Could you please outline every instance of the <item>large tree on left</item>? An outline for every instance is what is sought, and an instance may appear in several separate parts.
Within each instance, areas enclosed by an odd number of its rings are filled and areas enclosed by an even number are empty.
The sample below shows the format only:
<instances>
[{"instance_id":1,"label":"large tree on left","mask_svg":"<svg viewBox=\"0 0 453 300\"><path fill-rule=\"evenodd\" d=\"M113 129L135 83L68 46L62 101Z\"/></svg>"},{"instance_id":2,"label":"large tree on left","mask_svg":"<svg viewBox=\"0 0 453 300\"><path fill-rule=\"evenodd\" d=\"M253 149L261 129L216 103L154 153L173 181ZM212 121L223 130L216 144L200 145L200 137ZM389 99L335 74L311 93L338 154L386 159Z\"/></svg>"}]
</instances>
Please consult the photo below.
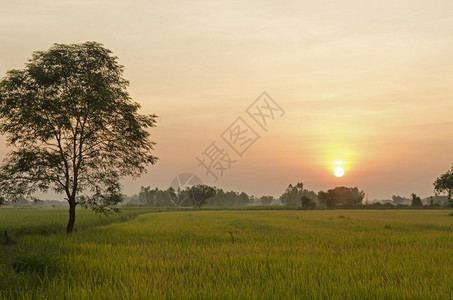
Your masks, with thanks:
<instances>
[{"instance_id":1,"label":"large tree on left","mask_svg":"<svg viewBox=\"0 0 453 300\"><path fill-rule=\"evenodd\" d=\"M93 208L96 212L105 212L116 209L115 205L121 201L121 188L120 179L126 176L136 177L146 171L147 166L155 163L157 158L151 154L154 145L146 128L155 126L156 115L139 115L140 104L132 101L127 91L128 81L123 78L123 66L119 65L116 57L101 44L94 42L88 42L81 44L55 44L49 50L35 52L23 70L10 70L0 82L0 133L6 136L8 146L12 147L0 167L0 191L5 199L14 199L21 195L32 195L38 191L46 192L50 190L64 195L69 204L69 219L66 232L71 234L75 221L76 205Z\"/></svg>"}]
</instances>

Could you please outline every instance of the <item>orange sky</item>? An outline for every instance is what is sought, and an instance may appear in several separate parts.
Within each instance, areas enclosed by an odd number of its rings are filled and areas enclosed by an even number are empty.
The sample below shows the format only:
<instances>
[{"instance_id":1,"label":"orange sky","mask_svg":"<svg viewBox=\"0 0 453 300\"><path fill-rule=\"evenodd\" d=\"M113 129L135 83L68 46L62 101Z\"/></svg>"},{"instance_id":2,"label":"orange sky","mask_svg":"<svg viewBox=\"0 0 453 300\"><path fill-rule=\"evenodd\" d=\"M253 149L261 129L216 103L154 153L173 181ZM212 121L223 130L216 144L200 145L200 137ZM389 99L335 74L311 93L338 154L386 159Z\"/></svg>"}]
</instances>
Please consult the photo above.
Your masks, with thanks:
<instances>
[{"instance_id":1,"label":"orange sky","mask_svg":"<svg viewBox=\"0 0 453 300\"><path fill-rule=\"evenodd\" d=\"M142 113L156 113L159 117L158 127L152 130L159 162L137 181L125 180L125 192L134 194L142 184L166 188L176 175L182 172L195 172L207 183L214 184L197 165L195 158L214 140L221 144L220 135L239 115L255 126L244 111L264 90L285 110L285 115L271 122L267 132L257 130L261 137L215 184L220 187L245 191L257 195L280 195L289 183L304 182L305 186L316 191L341 185L356 186L365 191L370 199L390 197L394 194L408 196L413 192L425 196L432 194L432 183L437 176L448 169L453 161L453 1L443 1L266 1L18 1L2 1L0 12L0 75L13 68L21 68L34 50L45 50L55 43L76 43L92 40L100 42L115 53L125 67L125 77L131 81L129 92L134 99L143 105ZM346 173L343 178L334 178L332 161L344 161ZM4 156L7 150L1 147L0 156Z\"/></svg>"}]
</instances>

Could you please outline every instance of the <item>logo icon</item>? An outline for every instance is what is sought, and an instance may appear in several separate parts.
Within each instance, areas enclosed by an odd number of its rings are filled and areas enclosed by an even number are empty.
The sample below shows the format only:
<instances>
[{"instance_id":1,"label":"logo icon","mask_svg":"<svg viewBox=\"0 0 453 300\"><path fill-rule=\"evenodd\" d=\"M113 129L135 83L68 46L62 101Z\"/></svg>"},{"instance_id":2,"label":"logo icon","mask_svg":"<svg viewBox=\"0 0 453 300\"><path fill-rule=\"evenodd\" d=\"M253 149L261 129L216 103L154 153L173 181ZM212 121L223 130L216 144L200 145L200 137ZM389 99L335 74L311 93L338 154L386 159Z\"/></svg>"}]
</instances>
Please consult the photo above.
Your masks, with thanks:
<instances>
[{"instance_id":1,"label":"logo icon","mask_svg":"<svg viewBox=\"0 0 453 300\"><path fill-rule=\"evenodd\" d=\"M191 187L195 185L202 184L201 179L196 175L187 171L186 173L182 173L176 176L171 182L170 187L168 190L168 195L171 202L176 206L180 206L185 203L189 203L190 201L188 193L187 194L186 189Z\"/></svg>"}]
</instances>

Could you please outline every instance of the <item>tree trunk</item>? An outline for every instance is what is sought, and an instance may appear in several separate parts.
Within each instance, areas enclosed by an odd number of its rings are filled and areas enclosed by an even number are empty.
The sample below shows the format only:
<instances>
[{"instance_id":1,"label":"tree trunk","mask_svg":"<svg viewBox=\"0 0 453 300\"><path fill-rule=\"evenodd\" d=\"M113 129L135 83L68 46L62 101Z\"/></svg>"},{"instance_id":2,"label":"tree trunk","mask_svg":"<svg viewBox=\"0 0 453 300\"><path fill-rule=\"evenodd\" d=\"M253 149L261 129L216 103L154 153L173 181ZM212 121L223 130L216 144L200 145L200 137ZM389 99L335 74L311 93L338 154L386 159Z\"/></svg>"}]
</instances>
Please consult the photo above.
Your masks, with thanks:
<instances>
[{"instance_id":1,"label":"tree trunk","mask_svg":"<svg viewBox=\"0 0 453 300\"><path fill-rule=\"evenodd\" d=\"M66 234L70 234L72 233L75 221L75 213L76 205L75 201L70 201L69 204L70 208L69 209L69 218L66 230Z\"/></svg>"}]
</instances>

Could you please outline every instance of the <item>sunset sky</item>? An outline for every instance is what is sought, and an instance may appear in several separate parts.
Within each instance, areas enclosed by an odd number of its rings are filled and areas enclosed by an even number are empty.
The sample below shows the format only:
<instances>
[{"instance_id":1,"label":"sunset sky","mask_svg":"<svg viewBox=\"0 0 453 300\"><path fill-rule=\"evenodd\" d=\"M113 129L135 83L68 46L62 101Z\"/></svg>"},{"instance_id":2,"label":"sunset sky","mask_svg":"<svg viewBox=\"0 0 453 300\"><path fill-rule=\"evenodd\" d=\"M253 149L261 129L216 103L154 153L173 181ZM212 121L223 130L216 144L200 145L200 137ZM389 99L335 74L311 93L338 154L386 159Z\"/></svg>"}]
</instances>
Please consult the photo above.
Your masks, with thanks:
<instances>
[{"instance_id":1,"label":"sunset sky","mask_svg":"<svg viewBox=\"0 0 453 300\"><path fill-rule=\"evenodd\" d=\"M2 78L7 70L23 67L34 51L47 49L54 43L79 43L96 40L114 52L125 69L124 77L130 81L130 96L142 105L141 113L154 113L159 116L157 127L151 130L159 162L138 180L124 180L126 194L137 193L140 186L167 188L174 177L183 172L196 173L205 183L257 195L280 195L289 183L303 182L307 189L318 191L341 185L356 186L367 193L369 200L389 198L393 195L409 196L413 192L425 197L433 194L433 181L453 164L453 0L363 1L153 1L42 1L0 1L0 73ZM214 141L237 161L215 183L198 164L196 159ZM221 135L238 117L242 117L261 137L240 157L222 140ZM267 132L260 128L245 111L265 90L286 113L269 122ZM345 168L345 176L339 179L332 174L337 163ZM2 137L0 147L0 159L8 152Z\"/></svg>"}]
</instances>

